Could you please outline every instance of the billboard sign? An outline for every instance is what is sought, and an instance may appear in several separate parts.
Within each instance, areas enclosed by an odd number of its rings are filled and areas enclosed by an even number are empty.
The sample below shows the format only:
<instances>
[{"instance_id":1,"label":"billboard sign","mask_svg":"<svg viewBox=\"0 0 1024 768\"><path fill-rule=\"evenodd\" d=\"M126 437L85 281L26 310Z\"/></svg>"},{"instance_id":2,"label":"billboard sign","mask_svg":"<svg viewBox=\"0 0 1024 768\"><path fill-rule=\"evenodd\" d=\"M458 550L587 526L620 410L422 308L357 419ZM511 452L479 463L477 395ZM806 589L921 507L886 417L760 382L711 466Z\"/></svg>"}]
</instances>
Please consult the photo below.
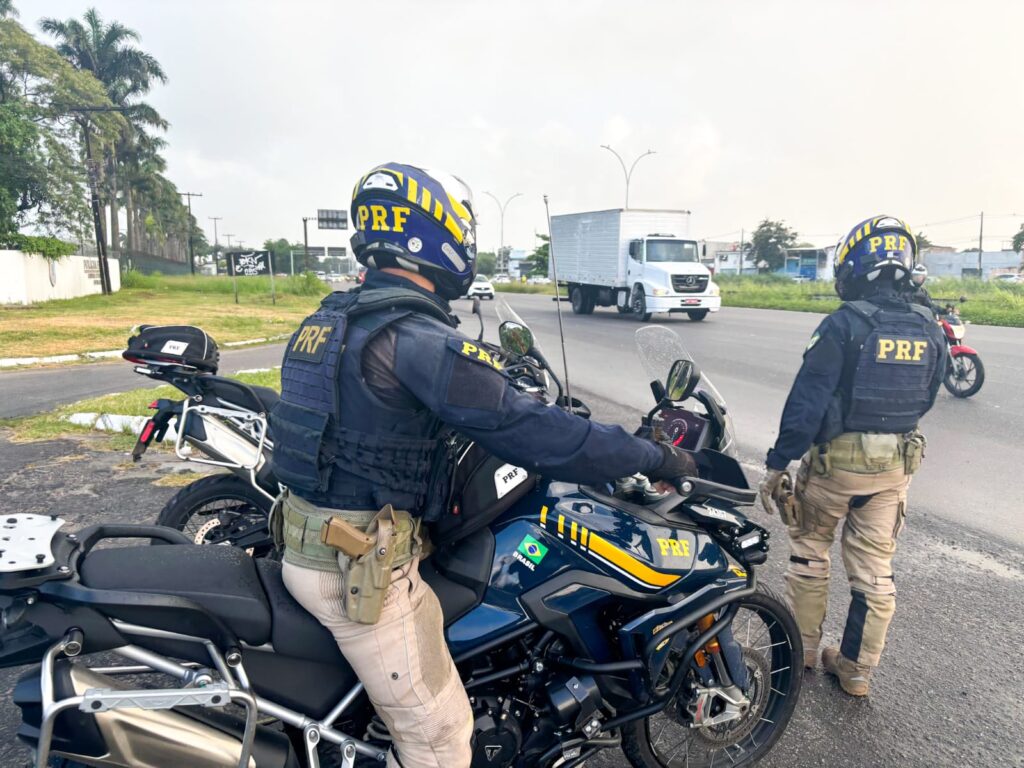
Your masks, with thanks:
<instances>
[{"instance_id":1,"label":"billboard sign","mask_svg":"<svg viewBox=\"0 0 1024 768\"><path fill-rule=\"evenodd\" d=\"M269 275L271 271L271 259L269 251L263 250L259 251L233 251L227 252L229 273L234 276L248 276Z\"/></svg>"},{"instance_id":2,"label":"billboard sign","mask_svg":"<svg viewBox=\"0 0 1024 768\"><path fill-rule=\"evenodd\" d=\"M343 230L348 228L348 211L343 209L318 209L317 214L318 229L328 229Z\"/></svg>"}]
</instances>

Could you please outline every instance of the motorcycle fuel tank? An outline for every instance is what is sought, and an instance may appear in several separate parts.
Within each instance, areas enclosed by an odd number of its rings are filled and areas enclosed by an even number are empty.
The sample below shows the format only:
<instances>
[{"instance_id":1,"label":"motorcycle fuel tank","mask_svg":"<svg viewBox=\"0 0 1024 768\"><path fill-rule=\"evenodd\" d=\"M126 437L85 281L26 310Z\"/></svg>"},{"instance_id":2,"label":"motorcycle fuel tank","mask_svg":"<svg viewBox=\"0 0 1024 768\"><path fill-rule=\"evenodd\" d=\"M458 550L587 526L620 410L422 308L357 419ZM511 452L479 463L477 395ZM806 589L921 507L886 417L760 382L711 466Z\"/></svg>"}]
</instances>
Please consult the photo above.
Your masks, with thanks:
<instances>
[{"instance_id":1,"label":"motorcycle fuel tank","mask_svg":"<svg viewBox=\"0 0 1024 768\"><path fill-rule=\"evenodd\" d=\"M482 603L448 628L448 638L454 654L531 623L522 597L548 585L556 585L575 574L581 582L593 575L596 583L610 579L621 587L615 591L637 600L663 601L666 593L690 593L728 572L730 563L717 543L697 526L681 518L670 520L652 513L634 509L632 513L612 504L615 500L597 493L588 493L573 484L548 481L529 494L492 525L496 543L490 578ZM587 603L599 602L598 590L576 590L575 597L584 613Z\"/></svg>"}]
</instances>

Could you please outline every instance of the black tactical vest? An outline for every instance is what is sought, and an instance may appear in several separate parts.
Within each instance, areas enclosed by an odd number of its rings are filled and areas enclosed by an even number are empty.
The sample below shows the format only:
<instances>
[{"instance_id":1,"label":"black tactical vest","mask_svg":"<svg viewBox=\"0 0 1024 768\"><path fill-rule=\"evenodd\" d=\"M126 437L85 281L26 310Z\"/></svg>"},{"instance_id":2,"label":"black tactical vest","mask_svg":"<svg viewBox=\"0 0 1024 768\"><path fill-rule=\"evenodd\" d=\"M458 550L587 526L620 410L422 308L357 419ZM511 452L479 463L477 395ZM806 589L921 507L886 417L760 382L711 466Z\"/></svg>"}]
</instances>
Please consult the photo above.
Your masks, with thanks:
<instances>
[{"instance_id":1,"label":"black tactical vest","mask_svg":"<svg viewBox=\"0 0 1024 768\"><path fill-rule=\"evenodd\" d=\"M846 347L846 358L840 386L844 431L853 432L905 433L914 429L931 404L931 388L937 366L941 364L944 351L937 344L934 331L935 320L929 311L921 306L906 304L902 307L882 307L867 301L846 302L841 309L851 312L852 339Z\"/></svg>"},{"instance_id":2,"label":"black tactical vest","mask_svg":"<svg viewBox=\"0 0 1024 768\"><path fill-rule=\"evenodd\" d=\"M346 509L377 509L388 503L430 519L440 514L446 489L447 457L440 439L444 425L425 408L415 412L387 406L367 387L360 368L364 346L385 327L416 312L452 325L450 317L436 304L416 291L402 288L381 288L347 293L333 293L324 299L318 311L307 318L289 340L282 365L282 394L271 416L274 443L273 468L278 480L301 497L318 505Z\"/></svg>"}]
</instances>

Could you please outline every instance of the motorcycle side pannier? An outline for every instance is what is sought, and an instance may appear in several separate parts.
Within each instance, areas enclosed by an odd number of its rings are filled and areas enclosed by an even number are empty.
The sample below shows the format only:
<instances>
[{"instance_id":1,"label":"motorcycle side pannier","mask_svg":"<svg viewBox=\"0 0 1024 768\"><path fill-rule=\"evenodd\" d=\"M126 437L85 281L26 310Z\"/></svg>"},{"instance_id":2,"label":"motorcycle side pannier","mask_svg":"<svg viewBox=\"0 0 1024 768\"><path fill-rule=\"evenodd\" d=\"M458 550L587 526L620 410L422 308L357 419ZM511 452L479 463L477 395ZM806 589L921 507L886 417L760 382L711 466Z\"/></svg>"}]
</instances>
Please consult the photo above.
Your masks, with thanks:
<instances>
[{"instance_id":1,"label":"motorcycle side pannier","mask_svg":"<svg viewBox=\"0 0 1024 768\"><path fill-rule=\"evenodd\" d=\"M452 492L452 501L448 511L430 526L430 538L432 543L439 547L467 536L485 527L536 487L538 476L496 457L474 443L460 453L453 477Z\"/></svg>"},{"instance_id":2,"label":"motorcycle side pannier","mask_svg":"<svg viewBox=\"0 0 1024 768\"><path fill-rule=\"evenodd\" d=\"M121 354L126 360L142 363L167 363L191 367L207 373L216 373L219 361L219 351L216 342L203 330L195 326L179 325L143 325L138 327L138 333L129 338L127 349Z\"/></svg>"}]
</instances>

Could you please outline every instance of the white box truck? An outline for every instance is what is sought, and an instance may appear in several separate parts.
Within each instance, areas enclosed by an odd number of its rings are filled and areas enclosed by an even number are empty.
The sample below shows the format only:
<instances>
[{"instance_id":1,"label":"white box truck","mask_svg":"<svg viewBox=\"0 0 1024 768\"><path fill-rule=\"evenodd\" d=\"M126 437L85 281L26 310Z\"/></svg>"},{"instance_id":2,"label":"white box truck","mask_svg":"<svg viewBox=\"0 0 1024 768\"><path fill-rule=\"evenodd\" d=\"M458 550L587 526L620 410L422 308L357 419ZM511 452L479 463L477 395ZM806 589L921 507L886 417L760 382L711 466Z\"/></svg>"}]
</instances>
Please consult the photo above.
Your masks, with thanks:
<instances>
[{"instance_id":1,"label":"white box truck","mask_svg":"<svg viewBox=\"0 0 1024 768\"><path fill-rule=\"evenodd\" d=\"M576 314L590 314L596 306L615 306L620 313L631 313L646 323L654 312L686 313L693 321L703 320L709 312L717 312L721 306L719 287L712 281L712 273L700 262L700 244L687 236L689 214L684 211L636 209L614 209L602 211L557 215L551 217L551 235L559 282L566 286L573 310ZM549 276L555 277L549 263Z\"/></svg>"}]
</instances>

